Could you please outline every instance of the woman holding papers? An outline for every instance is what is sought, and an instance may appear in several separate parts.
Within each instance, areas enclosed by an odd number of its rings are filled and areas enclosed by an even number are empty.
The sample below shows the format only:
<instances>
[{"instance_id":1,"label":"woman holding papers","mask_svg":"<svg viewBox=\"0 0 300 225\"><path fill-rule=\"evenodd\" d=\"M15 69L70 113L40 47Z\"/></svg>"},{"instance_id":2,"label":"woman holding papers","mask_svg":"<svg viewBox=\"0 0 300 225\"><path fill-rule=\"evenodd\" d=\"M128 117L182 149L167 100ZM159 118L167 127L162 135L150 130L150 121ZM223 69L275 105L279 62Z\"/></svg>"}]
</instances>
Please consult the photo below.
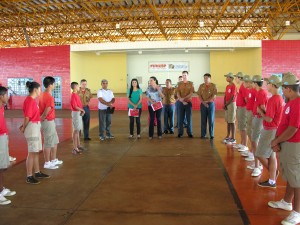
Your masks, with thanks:
<instances>
[{"instance_id":1,"label":"woman holding papers","mask_svg":"<svg viewBox=\"0 0 300 225\"><path fill-rule=\"evenodd\" d=\"M134 134L134 118L136 119L137 133L137 138L140 138L141 126L140 122L140 118L142 111L142 91L140 87L137 79L132 79L131 81L131 85L130 90L129 88L127 92L128 100L128 106L129 112L128 110L128 115L130 119L130 133L129 138L133 138Z\"/></svg>"},{"instance_id":2,"label":"woman holding papers","mask_svg":"<svg viewBox=\"0 0 300 225\"><path fill-rule=\"evenodd\" d=\"M149 84L150 84L146 92L146 94L148 101L148 109L150 117L149 132L149 140L153 139L154 129L154 118L156 115L157 123L157 130L158 138L161 139L162 137L161 119L162 105L162 99L164 96L162 92L162 88L158 85L158 80L153 75L151 78L150 76Z\"/></svg>"}]
</instances>

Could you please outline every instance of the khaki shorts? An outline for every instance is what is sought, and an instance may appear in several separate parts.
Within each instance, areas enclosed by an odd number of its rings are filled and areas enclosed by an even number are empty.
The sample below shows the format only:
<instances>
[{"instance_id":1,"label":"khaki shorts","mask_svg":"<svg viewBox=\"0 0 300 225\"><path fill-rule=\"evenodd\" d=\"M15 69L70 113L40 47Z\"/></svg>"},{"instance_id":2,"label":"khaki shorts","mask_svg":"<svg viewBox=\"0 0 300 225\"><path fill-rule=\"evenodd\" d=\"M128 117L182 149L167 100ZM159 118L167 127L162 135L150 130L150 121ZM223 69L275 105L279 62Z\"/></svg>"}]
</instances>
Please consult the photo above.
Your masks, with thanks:
<instances>
[{"instance_id":1,"label":"khaki shorts","mask_svg":"<svg viewBox=\"0 0 300 225\"><path fill-rule=\"evenodd\" d=\"M254 116L252 120L252 130L251 141L254 142L258 143L260 137L261 131L263 128L263 119L261 118L257 118L259 117Z\"/></svg>"},{"instance_id":2,"label":"khaki shorts","mask_svg":"<svg viewBox=\"0 0 300 225\"><path fill-rule=\"evenodd\" d=\"M36 123L29 122L26 127L24 133L28 146L28 152L38 152L43 149L42 148L41 130L41 126L40 122Z\"/></svg>"},{"instance_id":3,"label":"khaki shorts","mask_svg":"<svg viewBox=\"0 0 300 225\"><path fill-rule=\"evenodd\" d=\"M246 107L237 107L237 115L238 125L238 129L241 131L245 131L247 127L247 112Z\"/></svg>"},{"instance_id":4,"label":"khaki shorts","mask_svg":"<svg viewBox=\"0 0 300 225\"><path fill-rule=\"evenodd\" d=\"M247 115L246 113L247 119L247 133L248 137L250 137L251 139L252 133L252 123L253 115L252 111L247 111Z\"/></svg>"},{"instance_id":5,"label":"khaki shorts","mask_svg":"<svg viewBox=\"0 0 300 225\"><path fill-rule=\"evenodd\" d=\"M236 102L234 102L230 103L227 107L227 110L225 110L225 121L228 123L235 123L236 117Z\"/></svg>"},{"instance_id":6,"label":"khaki shorts","mask_svg":"<svg viewBox=\"0 0 300 225\"><path fill-rule=\"evenodd\" d=\"M74 131L78 131L82 130L83 125L82 122L82 116L80 116L80 111L72 111L72 123L73 129Z\"/></svg>"},{"instance_id":7,"label":"khaki shorts","mask_svg":"<svg viewBox=\"0 0 300 225\"><path fill-rule=\"evenodd\" d=\"M8 139L8 135L6 134L2 134L4 135L0 135L0 169L7 169L10 164L9 160L9 156Z\"/></svg>"},{"instance_id":8,"label":"khaki shorts","mask_svg":"<svg viewBox=\"0 0 300 225\"><path fill-rule=\"evenodd\" d=\"M280 169L281 167L282 178L287 181L292 188L300 188L300 143L284 142L282 143L281 144L281 150L279 153Z\"/></svg>"},{"instance_id":9,"label":"khaki shorts","mask_svg":"<svg viewBox=\"0 0 300 225\"><path fill-rule=\"evenodd\" d=\"M274 153L271 147L271 141L275 138L277 129L269 130L262 129L260 137L257 148L255 154L255 156L260 157L266 158L270 158L272 154L273 153Z\"/></svg>"},{"instance_id":10,"label":"khaki shorts","mask_svg":"<svg viewBox=\"0 0 300 225\"><path fill-rule=\"evenodd\" d=\"M59 139L57 134L56 127L54 120L48 121L49 120L44 120L41 124L42 132L43 130L44 140L44 148L52 148L59 143Z\"/></svg>"}]
</instances>

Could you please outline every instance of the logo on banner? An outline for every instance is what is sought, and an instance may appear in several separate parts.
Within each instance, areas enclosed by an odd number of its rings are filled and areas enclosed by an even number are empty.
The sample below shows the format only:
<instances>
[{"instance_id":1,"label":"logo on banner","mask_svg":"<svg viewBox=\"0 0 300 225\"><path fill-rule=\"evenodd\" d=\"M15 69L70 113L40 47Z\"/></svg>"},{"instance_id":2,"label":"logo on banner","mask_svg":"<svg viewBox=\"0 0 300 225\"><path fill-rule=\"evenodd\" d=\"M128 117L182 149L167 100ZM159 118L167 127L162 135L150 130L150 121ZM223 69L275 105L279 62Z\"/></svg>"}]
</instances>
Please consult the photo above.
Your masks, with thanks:
<instances>
[{"instance_id":1,"label":"logo on banner","mask_svg":"<svg viewBox=\"0 0 300 225\"><path fill-rule=\"evenodd\" d=\"M189 69L189 63L187 62L177 62L173 61L167 62L168 61L164 61L162 62L149 62L149 64L148 68L149 72L176 72L180 71L181 72L186 70L187 72Z\"/></svg>"}]
</instances>

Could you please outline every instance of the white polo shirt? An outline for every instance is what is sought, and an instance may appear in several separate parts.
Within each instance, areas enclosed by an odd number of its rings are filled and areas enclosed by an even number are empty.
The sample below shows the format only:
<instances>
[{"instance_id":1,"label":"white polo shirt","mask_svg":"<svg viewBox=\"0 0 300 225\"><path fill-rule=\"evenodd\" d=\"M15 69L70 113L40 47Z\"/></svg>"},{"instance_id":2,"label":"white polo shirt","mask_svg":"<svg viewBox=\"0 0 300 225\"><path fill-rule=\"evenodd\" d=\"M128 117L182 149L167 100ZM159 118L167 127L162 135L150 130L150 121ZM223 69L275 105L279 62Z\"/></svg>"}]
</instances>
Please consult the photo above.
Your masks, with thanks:
<instances>
[{"instance_id":1,"label":"white polo shirt","mask_svg":"<svg viewBox=\"0 0 300 225\"><path fill-rule=\"evenodd\" d=\"M114 98L114 94L113 93L110 89L104 90L105 89L100 89L97 93L97 98L100 98L101 97L104 101L109 102ZM107 109L108 106L107 106L103 104L99 101L98 102L98 109L103 110Z\"/></svg>"}]
</instances>

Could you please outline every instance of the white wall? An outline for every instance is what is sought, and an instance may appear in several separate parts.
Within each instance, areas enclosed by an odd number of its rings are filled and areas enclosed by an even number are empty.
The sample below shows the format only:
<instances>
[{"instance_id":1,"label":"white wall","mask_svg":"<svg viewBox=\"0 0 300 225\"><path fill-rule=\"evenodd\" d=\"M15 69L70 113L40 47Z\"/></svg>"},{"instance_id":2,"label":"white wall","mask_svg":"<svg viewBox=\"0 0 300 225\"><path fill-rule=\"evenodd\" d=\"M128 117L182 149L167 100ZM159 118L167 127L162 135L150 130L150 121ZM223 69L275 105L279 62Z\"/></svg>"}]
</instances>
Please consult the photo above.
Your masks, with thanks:
<instances>
[{"instance_id":1,"label":"white wall","mask_svg":"<svg viewBox=\"0 0 300 225\"><path fill-rule=\"evenodd\" d=\"M140 86L144 92L147 88L149 77L152 76L156 76L160 84L165 83L165 79L170 78L175 86L178 80L178 76L180 76L182 72L158 72L152 73L148 72L148 62L151 61L185 61L189 62L189 80L194 82L194 86L197 91L199 86L203 81L203 75L210 72L210 57L209 52L199 53L193 53L173 54L171 53L165 54L161 52L158 54L151 52L144 53L140 55L132 55L128 54L127 59L127 69L128 75L127 84L130 85L131 79L142 75L143 81Z\"/></svg>"}]
</instances>

